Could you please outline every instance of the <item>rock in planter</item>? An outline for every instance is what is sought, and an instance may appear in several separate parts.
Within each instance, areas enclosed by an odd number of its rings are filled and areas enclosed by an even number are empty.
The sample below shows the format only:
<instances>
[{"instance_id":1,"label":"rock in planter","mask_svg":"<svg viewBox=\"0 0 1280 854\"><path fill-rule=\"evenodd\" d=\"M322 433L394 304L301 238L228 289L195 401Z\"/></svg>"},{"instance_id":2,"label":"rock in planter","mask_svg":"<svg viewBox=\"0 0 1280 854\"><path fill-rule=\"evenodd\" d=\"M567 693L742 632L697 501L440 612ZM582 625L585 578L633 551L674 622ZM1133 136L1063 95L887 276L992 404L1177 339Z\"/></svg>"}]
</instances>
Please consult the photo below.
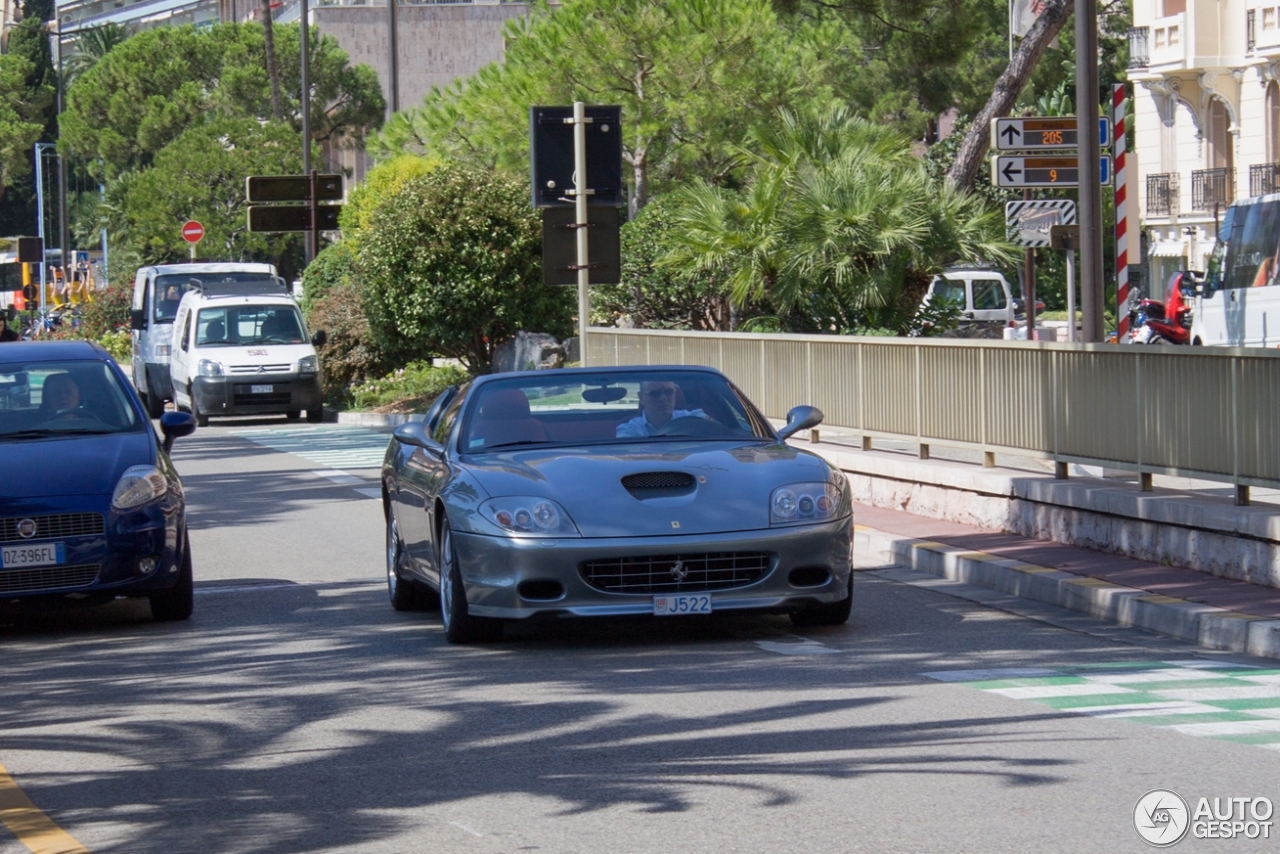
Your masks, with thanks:
<instances>
[{"instance_id":1,"label":"rock in planter","mask_svg":"<svg viewBox=\"0 0 1280 854\"><path fill-rule=\"evenodd\" d=\"M497 346L494 352L493 371L497 373L517 371L562 368L566 360L564 348L552 335L519 331L514 338Z\"/></svg>"}]
</instances>

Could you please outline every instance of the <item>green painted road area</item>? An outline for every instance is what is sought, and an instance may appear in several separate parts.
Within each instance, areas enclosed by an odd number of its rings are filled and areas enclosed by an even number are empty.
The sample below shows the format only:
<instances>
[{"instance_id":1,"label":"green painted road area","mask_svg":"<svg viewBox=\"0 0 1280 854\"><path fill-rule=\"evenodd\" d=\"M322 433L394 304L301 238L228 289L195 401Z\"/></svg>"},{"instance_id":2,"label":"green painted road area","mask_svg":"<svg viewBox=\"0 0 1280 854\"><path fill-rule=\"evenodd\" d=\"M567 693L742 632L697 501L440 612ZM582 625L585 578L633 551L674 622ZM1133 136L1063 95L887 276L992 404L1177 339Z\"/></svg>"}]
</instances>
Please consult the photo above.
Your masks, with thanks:
<instances>
[{"instance_id":1,"label":"green painted road area","mask_svg":"<svg viewBox=\"0 0 1280 854\"><path fill-rule=\"evenodd\" d=\"M1194 736L1211 737L1280 751L1280 670L1235 664L1196 661L1192 662L1130 662L1054 668L1024 668L929 672L922 676L1016 699L1029 700L1057 710L1110 719L1125 719Z\"/></svg>"}]
</instances>

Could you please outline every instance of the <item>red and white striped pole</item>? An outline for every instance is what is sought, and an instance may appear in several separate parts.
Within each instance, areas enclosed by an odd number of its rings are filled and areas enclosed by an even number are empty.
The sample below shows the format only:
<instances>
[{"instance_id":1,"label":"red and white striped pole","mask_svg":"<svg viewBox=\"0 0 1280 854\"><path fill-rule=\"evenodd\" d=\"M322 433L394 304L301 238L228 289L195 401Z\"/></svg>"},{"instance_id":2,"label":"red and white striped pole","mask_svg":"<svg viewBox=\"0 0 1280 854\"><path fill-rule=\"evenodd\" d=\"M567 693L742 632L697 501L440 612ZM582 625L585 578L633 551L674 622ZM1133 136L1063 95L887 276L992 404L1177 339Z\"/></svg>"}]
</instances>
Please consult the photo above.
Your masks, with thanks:
<instances>
[{"instance_id":1,"label":"red and white striped pole","mask_svg":"<svg viewBox=\"0 0 1280 854\"><path fill-rule=\"evenodd\" d=\"M1117 342L1125 342L1130 334L1129 325L1130 293L1128 263L1128 231L1126 149L1126 85L1116 83L1113 88L1113 112L1115 179L1115 214L1117 289Z\"/></svg>"}]
</instances>

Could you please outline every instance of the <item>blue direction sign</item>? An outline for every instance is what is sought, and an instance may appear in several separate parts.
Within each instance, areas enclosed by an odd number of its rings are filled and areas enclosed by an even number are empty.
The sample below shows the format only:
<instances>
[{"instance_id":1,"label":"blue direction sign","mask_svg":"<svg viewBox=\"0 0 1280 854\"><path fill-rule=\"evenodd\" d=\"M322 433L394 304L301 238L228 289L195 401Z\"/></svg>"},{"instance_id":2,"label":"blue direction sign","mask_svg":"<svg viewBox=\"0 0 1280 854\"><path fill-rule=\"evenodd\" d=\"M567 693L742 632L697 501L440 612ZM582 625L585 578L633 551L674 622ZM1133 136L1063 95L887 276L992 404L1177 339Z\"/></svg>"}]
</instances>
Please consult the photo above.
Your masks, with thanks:
<instances>
[{"instance_id":1,"label":"blue direction sign","mask_svg":"<svg viewBox=\"0 0 1280 854\"><path fill-rule=\"evenodd\" d=\"M1076 156L998 156L992 160L992 179L996 186L1002 188L1028 188L1032 187L1055 188L1079 187L1079 162ZM1100 158L1100 185L1109 185L1111 181L1111 157L1103 154Z\"/></svg>"},{"instance_id":2,"label":"blue direction sign","mask_svg":"<svg viewBox=\"0 0 1280 854\"><path fill-rule=\"evenodd\" d=\"M991 134L996 151L1060 151L1079 148L1077 119L1073 116L1061 117L999 118L992 120ZM1099 145L1104 148L1111 145L1111 120L1106 117L1099 117Z\"/></svg>"}]
</instances>

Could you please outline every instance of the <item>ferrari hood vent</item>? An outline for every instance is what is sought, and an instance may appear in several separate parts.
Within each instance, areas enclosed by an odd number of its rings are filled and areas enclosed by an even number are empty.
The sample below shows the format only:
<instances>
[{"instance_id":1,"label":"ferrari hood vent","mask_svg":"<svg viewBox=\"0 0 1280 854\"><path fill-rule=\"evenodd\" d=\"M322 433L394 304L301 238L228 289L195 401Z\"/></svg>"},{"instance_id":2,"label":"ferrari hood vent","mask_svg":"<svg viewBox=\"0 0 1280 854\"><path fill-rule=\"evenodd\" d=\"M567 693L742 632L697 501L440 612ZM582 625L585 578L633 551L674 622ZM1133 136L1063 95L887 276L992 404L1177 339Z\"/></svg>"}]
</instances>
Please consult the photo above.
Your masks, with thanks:
<instances>
[{"instance_id":1,"label":"ferrari hood vent","mask_svg":"<svg viewBox=\"0 0 1280 854\"><path fill-rule=\"evenodd\" d=\"M622 484L633 497L642 500L652 498L682 496L693 492L695 488L695 478L691 474L684 472L647 472L629 475L621 479Z\"/></svg>"}]
</instances>

